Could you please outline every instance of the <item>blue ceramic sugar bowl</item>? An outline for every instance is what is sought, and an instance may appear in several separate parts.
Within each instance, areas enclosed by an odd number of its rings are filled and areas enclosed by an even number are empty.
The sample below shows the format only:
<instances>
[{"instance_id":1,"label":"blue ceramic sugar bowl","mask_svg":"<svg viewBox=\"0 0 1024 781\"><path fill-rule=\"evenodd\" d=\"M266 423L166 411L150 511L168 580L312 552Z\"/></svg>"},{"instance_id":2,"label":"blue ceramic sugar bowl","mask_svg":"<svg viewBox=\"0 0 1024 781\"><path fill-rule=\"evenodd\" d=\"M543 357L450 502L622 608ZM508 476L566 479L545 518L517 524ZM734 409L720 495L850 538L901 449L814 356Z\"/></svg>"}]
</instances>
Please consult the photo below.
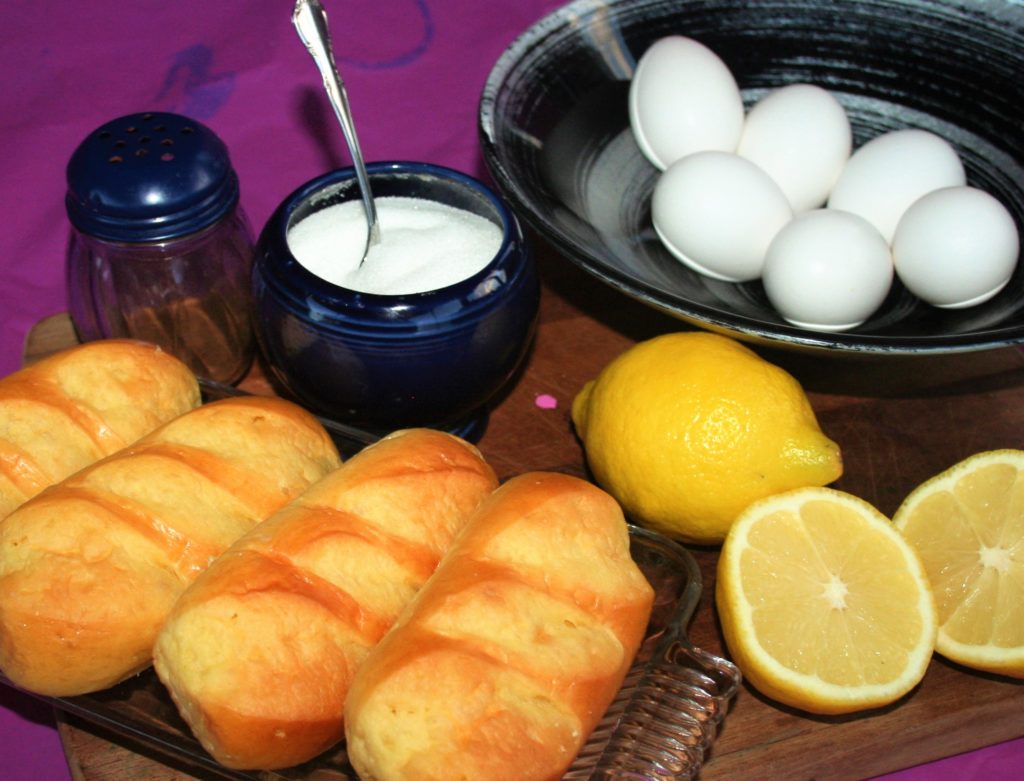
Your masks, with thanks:
<instances>
[{"instance_id":1,"label":"blue ceramic sugar bowl","mask_svg":"<svg viewBox=\"0 0 1024 781\"><path fill-rule=\"evenodd\" d=\"M500 248L481 270L452 284L424 292L397 294L360 292L331 283L300 264L289 247L289 229L312 214L345 201L362 199L353 168L344 168L316 178L291 193L270 218L258 239L252 281L257 338L271 376L283 391L313 411L338 422L381 433L412 426L429 426L449 430L474 440L483 431L489 403L510 382L527 353L536 327L540 290L534 261L520 223L505 202L483 183L458 171L425 163L381 162L368 165L370 188L378 203L389 197L425 199L479 215L501 228ZM387 223L382 220L383 242L388 242Z\"/></svg>"}]
</instances>

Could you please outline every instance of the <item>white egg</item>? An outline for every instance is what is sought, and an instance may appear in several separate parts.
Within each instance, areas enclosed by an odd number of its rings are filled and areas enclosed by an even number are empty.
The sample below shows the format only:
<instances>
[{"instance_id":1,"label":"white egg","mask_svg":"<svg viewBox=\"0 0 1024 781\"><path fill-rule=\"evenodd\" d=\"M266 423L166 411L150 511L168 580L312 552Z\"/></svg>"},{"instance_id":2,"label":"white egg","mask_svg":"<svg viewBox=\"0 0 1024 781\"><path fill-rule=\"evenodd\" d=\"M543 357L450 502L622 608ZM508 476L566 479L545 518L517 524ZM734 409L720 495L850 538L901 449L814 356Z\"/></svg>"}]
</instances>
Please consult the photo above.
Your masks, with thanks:
<instances>
[{"instance_id":1,"label":"white egg","mask_svg":"<svg viewBox=\"0 0 1024 781\"><path fill-rule=\"evenodd\" d=\"M736 153L759 165L778 183L789 200L794 212L798 213L824 205L851 153L852 135L850 124L845 110L832 94L819 86L808 84L792 84L773 91L758 101L747 115Z\"/></svg>"},{"instance_id":2,"label":"white egg","mask_svg":"<svg viewBox=\"0 0 1024 781\"><path fill-rule=\"evenodd\" d=\"M872 139L853 152L829 196L828 207L848 211L862 216L874 225L887 241L891 242L897 223L912 203L927 193L940 188L966 184L965 172L956 150L945 140L931 132L919 129L906 129L886 133Z\"/></svg>"},{"instance_id":3,"label":"white egg","mask_svg":"<svg viewBox=\"0 0 1024 781\"><path fill-rule=\"evenodd\" d=\"M832 209L817 209L798 215L778 233L768 248L763 271L762 281L769 300L783 318L794 325L814 330L831 332L847 330L863 323L883 302L893 282L893 266L888 244L874 226L857 215Z\"/></svg>"},{"instance_id":4,"label":"white egg","mask_svg":"<svg viewBox=\"0 0 1024 781\"><path fill-rule=\"evenodd\" d=\"M893 243L893 256L897 275L911 292L935 306L956 309L979 304L995 296L1009 281L1017 264L1020 247L1018 229L1009 211L991 194L972 187L960 186L933 191L912 204L897 226Z\"/></svg>"},{"instance_id":5,"label":"white egg","mask_svg":"<svg viewBox=\"0 0 1024 781\"><path fill-rule=\"evenodd\" d=\"M733 282L755 279L760 275L767 247L775 235L792 217L792 210L780 187L759 167L734 153L707 151L688 155L670 166L658 179L652 197L652 222L661 241L673 255L693 270L713 278Z\"/></svg>"},{"instance_id":6,"label":"white egg","mask_svg":"<svg viewBox=\"0 0 1024 781\"><path fill-rule=\"evenodd\" d=\"M641 56L631 80L629 94L629 113L631 129L639 147L647 159L660 170L664 170L675 161L690 153L707 150L735 151L743 125L744 107L737 84L728 67L712 50L695 40L675 34L656 41Z\"/></svg>"}]
</instances>

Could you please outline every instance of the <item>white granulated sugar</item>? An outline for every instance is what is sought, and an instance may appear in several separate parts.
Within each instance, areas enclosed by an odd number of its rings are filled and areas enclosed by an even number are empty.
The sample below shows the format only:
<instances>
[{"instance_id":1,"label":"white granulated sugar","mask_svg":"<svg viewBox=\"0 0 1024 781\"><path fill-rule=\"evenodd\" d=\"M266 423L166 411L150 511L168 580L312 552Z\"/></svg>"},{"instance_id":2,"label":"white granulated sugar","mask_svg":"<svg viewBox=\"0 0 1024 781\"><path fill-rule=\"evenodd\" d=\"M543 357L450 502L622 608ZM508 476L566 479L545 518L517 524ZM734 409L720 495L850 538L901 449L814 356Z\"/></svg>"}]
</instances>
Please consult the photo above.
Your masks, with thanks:
<instances>
[{"instance_id":1,"label":"white granulated sugar","mask_svg":"<svg viewBox=\"0 0 1024 781\"><path fill-rule=\"evenodd\" d=\"M480 270L496 255L502 240L501 230L494 223L476 214L427 199L391 196L375 199L382 241L372 247L364 263L359 266L368 231L362 200L342 202L317 211L290 228L288 235L288 247L300 264L322 279L347 289L374 294L407 294L435 290L463 280Z\"/></svg>"}]
</instances>

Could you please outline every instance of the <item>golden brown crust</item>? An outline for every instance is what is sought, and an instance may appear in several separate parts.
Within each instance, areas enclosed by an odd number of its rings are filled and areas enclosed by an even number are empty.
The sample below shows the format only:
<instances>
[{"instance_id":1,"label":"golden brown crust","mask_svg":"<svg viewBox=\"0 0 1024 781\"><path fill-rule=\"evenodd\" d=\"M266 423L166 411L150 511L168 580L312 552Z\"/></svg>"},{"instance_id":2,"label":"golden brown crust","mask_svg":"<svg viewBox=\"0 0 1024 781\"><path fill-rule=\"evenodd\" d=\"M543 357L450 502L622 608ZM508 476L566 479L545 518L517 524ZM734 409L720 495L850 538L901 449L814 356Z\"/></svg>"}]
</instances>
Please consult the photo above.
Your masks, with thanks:
<instances>
[{"instance_id":1,"label":"golden brown crust","mask_svg":"<svg viewBox=\"0 0 1024 781\"><path fill-rule=\"evenodd\" d=\"M0 669L19 686L45 695L66 696L105 688L149 665L154 637L178 596L192 580L236 539L341 463L335 446L315 417L283 399L244 398L215 402L178 417L142 439L45 490L0 521Z\"/></svg>"},{"instance_id":2,"label":"golden brown crust","mask_svg":"<svg viewBox=\"0 0 1024 781\"><path fill-rule=\"evenodd\" d=\"M164 423L196 407L200 399L198 381L184 363L154 345L135 340L115 339L91 342L64 350L0 379L0 519L46 487L139 439Z\"/></svg>"},{"instance_id":3,"label":"golden brown crust","mask_svg":"<svg viewBox=\"0 0 1024 781\"><path fill-rule=\"evenodd\" d=\"M219 762L233 768L270 769L294 765L313 758L343 738L343 702L354 671L434 569L455 535L479 504L497 487L496 475L473 446L446 433L424 429L400 431L362 451L234 544L180 597L154 648L154 666L196 736Z\"/></svg>"},{"instance_id":4,"label":"golden brown crust","mask_svg":"<svg viewBox=\"0 0 1024 781\"><path fill-rule=\"evenodd\" d=\"M512 479L490 497L460 535L436 572L356 674L345 708L348 757L364 781L453 781L485 778L489 781L528 781L560 778L617 692L645 633L654 593L629 554L628 528L617 504L607 494L584 480L551 473L531 473Z\"/></svg>"}]
</instances>

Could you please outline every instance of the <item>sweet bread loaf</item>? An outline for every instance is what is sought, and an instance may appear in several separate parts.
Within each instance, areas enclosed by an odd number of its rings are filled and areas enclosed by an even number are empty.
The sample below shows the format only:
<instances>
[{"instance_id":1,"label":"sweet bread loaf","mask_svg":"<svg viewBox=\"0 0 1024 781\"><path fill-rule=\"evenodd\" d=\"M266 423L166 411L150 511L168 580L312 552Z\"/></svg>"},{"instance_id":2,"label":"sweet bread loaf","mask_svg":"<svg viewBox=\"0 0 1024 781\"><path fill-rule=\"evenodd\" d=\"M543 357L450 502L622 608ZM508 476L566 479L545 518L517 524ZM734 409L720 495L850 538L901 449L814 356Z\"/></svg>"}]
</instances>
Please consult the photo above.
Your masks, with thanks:
<instances>
[{"instance_id":1,"label":"sweet bread loaf","mask_svg":"<svg viewBox=\"0 0 1024 781\"><path fill-rule=\"evenodd\" d=\"M343 703L354 671L434 569L452 539L478 505L498 486L495 474L473 446L449 434L424 428L398 432L368 447L238 541L203 573L177 602L155 645L154 666L196 737L220 763L232 768L271 769L294 765L313 758L343 738Z\"/></svg>"},{"instance_id":2,"label":"sweet bread loaf","mask_svg":"<svg viewBox=\"0 0 1024 781\"><path fill-rule=\"evenodd\" d=\"M132 445L72 475L20 506L0 522L0 668L14 684L50 696L74 695L106 688L150 665L154 638L174 603L189 583L235 540L341 463L335 445L317 419L291 402L275 398L239 397L205 405L178 417Z\"/></svg>"},{"instance_id":3,"label":"sweet bread loaf","mask_svg":"<svg viewBox=\"0 0 1024 781\"><path fill-rule=\"evenodd\" d=\"M560 779L619 689L644 635L652 606L653 590L630 556L628 529L618 504L607 494L584 480L552 473L529 473L509 480L489 498L462 531L436 571L356 673L344 708L348 758L363 781L535 781Z\"/></svg>"},{"instance_id":4,"label":"sweet bread loaf","mask_svg":"<svg viewBox=\"0 0 1024 781\"><path fill-rule=\"evenodd\" d=\"M46 487L139 439L162 424L199 405L200 395L196 378L183 362L156 346L139 341L114 339L86 343L60 352L0 379L0 519Z\"/></svg>"}]
</instances>

